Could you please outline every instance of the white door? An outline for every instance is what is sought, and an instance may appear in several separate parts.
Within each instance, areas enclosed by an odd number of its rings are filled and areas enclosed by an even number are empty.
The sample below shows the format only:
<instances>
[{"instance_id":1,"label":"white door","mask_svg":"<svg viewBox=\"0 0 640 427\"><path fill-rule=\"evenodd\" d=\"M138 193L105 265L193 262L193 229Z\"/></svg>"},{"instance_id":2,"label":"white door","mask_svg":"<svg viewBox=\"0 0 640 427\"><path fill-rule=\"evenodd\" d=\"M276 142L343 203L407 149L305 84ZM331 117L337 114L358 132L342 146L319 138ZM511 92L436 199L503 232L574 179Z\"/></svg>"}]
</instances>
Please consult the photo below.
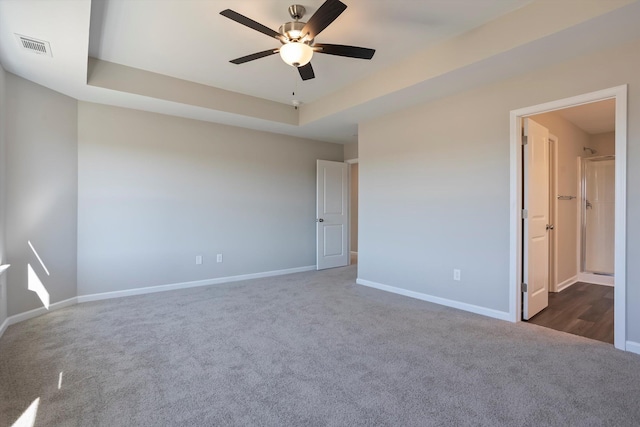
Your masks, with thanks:
<instances>
[{"instance_id":1,"label":"white door","mask_svg":"<svg viewBox=\"0 0 640 427\"><path fill-rule=\"evenodd\" d=\"M349 265L348 235L348 167L347 163L317 160L317 214L316 218L317 232L317 270Z\"/></svg>"},{"instance_id":2,"label":"white door","mask_svg":"<svg viewBox=\"0 0 640 427\"><path fill-rule=\"evenodd\" d=\"M556 188L557 178L557 155L558 139L550 135L549 142L549 221L552 225L556 223L557 203L557 192ZM549 235L549 291L554 293L557 289L557 252L557 237L552 229Z\"/></svg>"},{"instance_id":3,"label":"white door","mask_svg":"<svg viewBox=\"0 0 640 427\"><path fill-rule=\"evenodd\" d=\"M523 290L523 319L528 320L548 305L549 276L549 148L549 130L530 119L524 119L524 132L527 142L523 147L524 169L524 208L527 216L523 220L523 281L526 285L526 291Z\"/></svg>"}]
</instances>

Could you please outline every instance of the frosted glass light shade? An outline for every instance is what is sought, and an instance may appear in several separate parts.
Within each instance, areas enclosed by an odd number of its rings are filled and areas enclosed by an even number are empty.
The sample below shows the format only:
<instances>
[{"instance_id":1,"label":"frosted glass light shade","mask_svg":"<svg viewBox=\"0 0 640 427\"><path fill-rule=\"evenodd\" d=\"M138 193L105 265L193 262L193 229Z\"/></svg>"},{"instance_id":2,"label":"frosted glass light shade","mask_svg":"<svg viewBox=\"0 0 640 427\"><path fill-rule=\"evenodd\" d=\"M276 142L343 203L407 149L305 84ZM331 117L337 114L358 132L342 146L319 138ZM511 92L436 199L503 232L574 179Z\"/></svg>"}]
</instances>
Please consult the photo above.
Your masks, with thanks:
<instances>
[{"instance_id":1,"label":"frosted glass light shade","mask_svg":"<svg viewBox=\"0 0 640 427\"><path fill-rule=\"evenodd\" d=\"M313 50L308 44L297 42L289 42L282 46L279 51L280 55L284 62L292 66L299 67L306 65L311 59L313 55Z\"/></svg>"}]
</instances>

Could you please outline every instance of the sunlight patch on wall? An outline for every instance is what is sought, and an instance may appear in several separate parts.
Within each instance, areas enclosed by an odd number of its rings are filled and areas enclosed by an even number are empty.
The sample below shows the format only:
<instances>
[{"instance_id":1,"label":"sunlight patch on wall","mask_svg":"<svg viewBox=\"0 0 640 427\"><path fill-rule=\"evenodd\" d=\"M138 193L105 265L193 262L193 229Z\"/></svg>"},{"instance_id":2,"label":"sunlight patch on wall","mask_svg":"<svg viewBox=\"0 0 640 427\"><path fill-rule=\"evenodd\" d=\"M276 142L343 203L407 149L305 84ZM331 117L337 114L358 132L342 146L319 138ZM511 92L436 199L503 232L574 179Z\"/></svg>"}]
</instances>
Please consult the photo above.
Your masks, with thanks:
<instances>
[{"instance_id":1,"label":"sunlight patch on wall","mask_svg":"<svg viewBox=\"0 0 640 427\"><path fill-rule=\"evenodd\" d=\"M50 276L50 274L44 263L35 249L30 241L28 241L28 245L29 245L32 251L40 263L45 272L46 272L47 276Z\"/></svg>"},{"instance_id":2,"label":"sunlight patch on wall","mask_svg":"<svg viewBox=\"0 0 640 427\"><path fill-rule=\"evenodd\" d=\"M49 309L50 301L50 296L44 285L37 274L34 270L30 263L26 266L28 267L28 290L35 292L38 296L47 310ZM30 241L28 241L28 244L47 276L51 276L46 266Z\"/></svg>"},{"instance_id":3,"label":"sunlight patch on wall","mask_svg":"<svg viewBox=\"0 0 640 427\"><path fill-rule=\"evenodd\" d=\"M28 264L28 290L35 292L38 296L42 302L46 309L49 309L50 301L50 297L48 292L42 283L40 279L33 269L31 265L32 264Z\"/></svg>"}]
</instances>

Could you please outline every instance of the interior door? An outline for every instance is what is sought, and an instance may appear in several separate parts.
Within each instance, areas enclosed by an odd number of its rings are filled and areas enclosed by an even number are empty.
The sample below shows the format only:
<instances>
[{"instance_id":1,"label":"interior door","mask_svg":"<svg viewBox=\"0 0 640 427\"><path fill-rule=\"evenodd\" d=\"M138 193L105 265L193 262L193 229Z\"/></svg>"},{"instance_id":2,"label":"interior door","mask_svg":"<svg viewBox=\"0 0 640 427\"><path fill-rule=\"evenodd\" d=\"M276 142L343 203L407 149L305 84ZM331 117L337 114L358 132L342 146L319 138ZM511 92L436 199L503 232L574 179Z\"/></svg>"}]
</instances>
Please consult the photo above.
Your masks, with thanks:
<instances>
[{"instance_id":1,"label":"interior door","mask_svg":"<svg viewBox=\"0 0 640 427\"><path fill-rule=\"evenodd\" d=\"M549 276L549 141L549 130L530 119L524 119L524 133L527 142L523 147L524 170L523 193L524 208L526 213L523 219L523 281L526 285L526 290L523 289L523 319L527 320L548 306Z\"/></svg>"},{"instance_id":2,"label":"interior door","mask_svg":"<svg viewBox=\"0 0 640 427\"><path fill-rule=\"evenodd\" d=\"M317 254L317 270L349 265L348 235L348 167L347 163L317 160L317 210L316 214Z\"/></svg>"}]
</instances>

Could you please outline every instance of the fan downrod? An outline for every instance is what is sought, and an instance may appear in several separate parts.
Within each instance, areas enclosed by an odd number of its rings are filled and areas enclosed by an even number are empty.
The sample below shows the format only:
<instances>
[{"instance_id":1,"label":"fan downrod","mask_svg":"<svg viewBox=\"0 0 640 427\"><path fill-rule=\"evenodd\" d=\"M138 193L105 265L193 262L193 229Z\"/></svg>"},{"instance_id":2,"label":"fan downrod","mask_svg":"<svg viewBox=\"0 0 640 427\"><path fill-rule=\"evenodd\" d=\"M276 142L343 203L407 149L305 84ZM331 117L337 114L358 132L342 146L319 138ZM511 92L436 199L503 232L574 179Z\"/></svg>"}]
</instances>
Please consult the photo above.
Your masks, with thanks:
<instances>
[{"instance_id":1,"label":"fan downrod","mask_svg":"<svg viewBox=\"0 0 640 427\"><path fill-rule=\"evenodd\" d=\"M301 5L295 4L290 6L289 5L288 11L292 19L293 19L297 21L301 19L304 15L306 11L305 7Z\"/></svg>"},{"instance_id":2,"label":"fan downrod","mask_svg":"<svg viewBox=\"0 0 640 427\"><path fill-rule=\"evenodd\" d=\"M304 15L306 11L305 7L299 4L296 4L289 6L288 11L293 20L292 22L288 22L280 26L279 33L285 36L286 40L281 40L281 43L285 44L290 41L300 41L306 36L301 33L307 22L300 21ZM304 40L301 41L308 45L313 44L314 39Z\"/></svg>"}]
</instances>

